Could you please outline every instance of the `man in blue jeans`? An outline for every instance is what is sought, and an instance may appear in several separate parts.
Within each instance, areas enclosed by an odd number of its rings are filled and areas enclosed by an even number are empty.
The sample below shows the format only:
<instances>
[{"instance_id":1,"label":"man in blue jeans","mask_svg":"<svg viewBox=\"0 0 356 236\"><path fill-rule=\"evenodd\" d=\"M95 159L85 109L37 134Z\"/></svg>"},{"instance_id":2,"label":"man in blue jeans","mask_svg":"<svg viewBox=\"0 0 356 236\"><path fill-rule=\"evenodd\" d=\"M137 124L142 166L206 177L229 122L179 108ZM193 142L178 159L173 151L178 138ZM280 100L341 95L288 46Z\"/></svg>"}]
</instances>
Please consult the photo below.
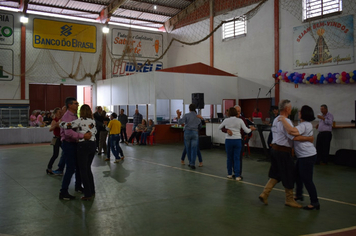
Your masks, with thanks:
<instances>
[{"instance_id":1,"label":"man in blue jeans","mask_svg":"<svg viewBox=\"0 0 356 236\"><path fill-rule=\"evenodd\" d=\"M77 144L78 140L83 138L89 140L92 136L90 132L85 134L78 133L72 129L64 129L62 127L60 132L61 136L63 156L63 160L65 161L66 169L65 173L62 180L62 186L59 195L59 199L64 200L71 200L76 198L69 194L68 190L71 179L74 173L76 174L76 180L75 187L76 191L83 191L81 184L81 180L79 170L76 166L77 166ZM79 104L75 98L71 97L67 97L65 102L66 104L67 110L61 119L61 121L66 122L70 122L74 120L78 119L77 112Z\"/></svg>"},{"instance_id":2,"label":"man in blue jeans","mask_svg":"<svg viewBox=\"0 0 356 236\"><path fill-rule=\"evenodd\" d=\"M180 119L181 115L181 111L177 110L177 115L178 123L181 124L185 124L184 129L184 142L188 157L189 165L190 169L195 169L195 162L197 154L197 151L199 136L198 132L201 127L201 118L198 118L196 113L195 111L196 107L193 103L189 105L189 110L190 112L184 115L182 119Z\"/></svg>"}]
</instances>

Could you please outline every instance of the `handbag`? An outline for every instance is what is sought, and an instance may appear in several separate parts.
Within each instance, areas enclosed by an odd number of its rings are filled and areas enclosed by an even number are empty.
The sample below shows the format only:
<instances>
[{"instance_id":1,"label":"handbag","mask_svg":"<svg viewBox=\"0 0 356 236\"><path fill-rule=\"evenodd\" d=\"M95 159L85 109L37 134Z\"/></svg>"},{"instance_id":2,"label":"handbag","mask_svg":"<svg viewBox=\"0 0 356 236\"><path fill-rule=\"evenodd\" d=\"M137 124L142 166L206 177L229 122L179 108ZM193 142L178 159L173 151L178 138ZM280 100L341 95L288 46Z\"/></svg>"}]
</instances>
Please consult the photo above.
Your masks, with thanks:
<instances>
[{"instance_id":1,"label":"handbag","mask_svg":"<svg viewBox=\"0 0 356 236\"><path fill-rule=\"evenodd\" d=\"M53 145L53 147L56 143L58 138L57 137L53 137L50 145Z\"/></svg>"}]
</instances>

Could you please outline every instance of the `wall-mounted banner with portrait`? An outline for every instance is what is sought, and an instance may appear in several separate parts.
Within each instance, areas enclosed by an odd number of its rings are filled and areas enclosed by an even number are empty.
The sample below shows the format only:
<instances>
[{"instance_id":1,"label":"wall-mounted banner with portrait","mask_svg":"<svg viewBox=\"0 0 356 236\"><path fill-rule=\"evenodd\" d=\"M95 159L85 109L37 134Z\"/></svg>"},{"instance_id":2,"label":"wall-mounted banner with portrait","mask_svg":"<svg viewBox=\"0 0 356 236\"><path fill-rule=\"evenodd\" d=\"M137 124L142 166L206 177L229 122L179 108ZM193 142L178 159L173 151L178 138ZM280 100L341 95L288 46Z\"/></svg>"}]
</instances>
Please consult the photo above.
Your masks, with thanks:
<instances>
[{"instance_id":1,"label":"wall-mounted banner with portrait","mask_svg":"<svg viewBox=\"0 0 356 236\"><path fill-rule=\"evenodd\" d=\"M302 26L294 27L293 30L293 63L294 69L298 69L314 67L323 67L327 66L345 64L354 62L354 28L353 15L349 15L332 19L326 18L318 22L308 23Z\"/></svg>"}]
</instances>

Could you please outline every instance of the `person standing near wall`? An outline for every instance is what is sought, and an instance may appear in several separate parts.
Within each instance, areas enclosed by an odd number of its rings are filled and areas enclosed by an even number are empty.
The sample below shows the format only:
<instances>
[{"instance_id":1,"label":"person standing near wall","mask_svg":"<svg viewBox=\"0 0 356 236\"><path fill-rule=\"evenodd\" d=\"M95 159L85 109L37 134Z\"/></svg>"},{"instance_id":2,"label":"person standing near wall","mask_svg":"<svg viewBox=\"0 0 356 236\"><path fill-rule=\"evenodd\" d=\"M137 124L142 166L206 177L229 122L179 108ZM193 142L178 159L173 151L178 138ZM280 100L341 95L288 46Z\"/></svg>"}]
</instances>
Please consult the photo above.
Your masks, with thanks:
<instances>
[{"instance_id":1,"label":"person standing near wall","mask_svg":"<svg viewBox=\"0 0 356 236\"><path fill-rule=\"evenodd\" d=\"M119 114L118 119L121 123L121 141L120 143L128 142L127 141L126 125L128 122L128 118L126 114L124 114L124 109L121 109Z\"/></svg>"},{"instance_id":2,"label":"person standing near wall","mask_svg":"<svg viewBox=\"0 0 356 236\"><path fill-rule=\"evenodd\" d=\"M97 130L96 137L96 143L97 151L99 152L98 148L99 148L100 144L99 146L100 136L100 132L105 130L103 122L103 118L104 119L101 113L102 113L103 110L101 106L97 106L96 108L96 112L93 114L96 125Z\"/></svg>"},{"instance_id":3,"label":"person standing near wall","mask_svg":"<svg viewBox=\"0 0 356 236\"><path fill-rule=\"evenodd\" d=\"M317 152L317 159L316 164L326 165L328 163L330 147L330 143L332 139L332 128L334 119L333 115L329 112L328 113L328 109L327 105L323 104L322 106L321 104L320 110L322 114L317 116L318 120L319 118L319 124L315 127L317 128L319 132L317 136L316 146Z\"/></svg>"},{"instance_id":4,"label":"person standing near wall","mask_svg":"<svg viewBox=\"0 0 356 236\"><path fill-rule=\"evenodd\" d=\"M140 123L141 125L143 117L142 114L140 114L138 108L137 110L136 108L135 113L133 116L133 127L132 131L135 131L136 128Z\"/></svg>"},{"instance_id":5,"label":"person standing near wall","mask_svg":"<svg viewBox=\"0 0 356 236\"><path fill-rule=\"evenodd\" d=\"M102 111L101 115L103 118L103 126L99 132L100 132L99 137L99 142L98 155L105 154L107 153L107 142L106 142L108 131L104 128L106 116L106 111Z\"/></svg>"}]
</instances>

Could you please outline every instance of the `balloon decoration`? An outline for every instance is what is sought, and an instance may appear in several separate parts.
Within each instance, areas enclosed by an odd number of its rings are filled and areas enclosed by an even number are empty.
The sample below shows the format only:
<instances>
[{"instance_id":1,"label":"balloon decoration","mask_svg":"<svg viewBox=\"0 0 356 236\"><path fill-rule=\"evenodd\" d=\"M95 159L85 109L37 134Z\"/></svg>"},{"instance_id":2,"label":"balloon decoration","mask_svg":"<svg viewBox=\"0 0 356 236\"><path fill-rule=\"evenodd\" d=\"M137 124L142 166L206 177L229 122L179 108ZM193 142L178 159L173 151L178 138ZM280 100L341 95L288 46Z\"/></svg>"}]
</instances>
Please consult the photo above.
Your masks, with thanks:
<instances>
[{"instance_id":1,"label":"balloon decoration","mask_svg":"<svg viewBox=\"0 0 356 236\"><path fill-rule=\"evenodd\" d=\"M315 74L310 74L294 72L290 73L288 72L284 72L280 70L275 74L275 78L279 78L278 79L288 83L294 83L295 85L302 84L350 84L355 83L356 79L356 70L353 71L348 73L344 71L340 73L329 73L324 75L319 73Z\"/></svg>"}]
</instances>

